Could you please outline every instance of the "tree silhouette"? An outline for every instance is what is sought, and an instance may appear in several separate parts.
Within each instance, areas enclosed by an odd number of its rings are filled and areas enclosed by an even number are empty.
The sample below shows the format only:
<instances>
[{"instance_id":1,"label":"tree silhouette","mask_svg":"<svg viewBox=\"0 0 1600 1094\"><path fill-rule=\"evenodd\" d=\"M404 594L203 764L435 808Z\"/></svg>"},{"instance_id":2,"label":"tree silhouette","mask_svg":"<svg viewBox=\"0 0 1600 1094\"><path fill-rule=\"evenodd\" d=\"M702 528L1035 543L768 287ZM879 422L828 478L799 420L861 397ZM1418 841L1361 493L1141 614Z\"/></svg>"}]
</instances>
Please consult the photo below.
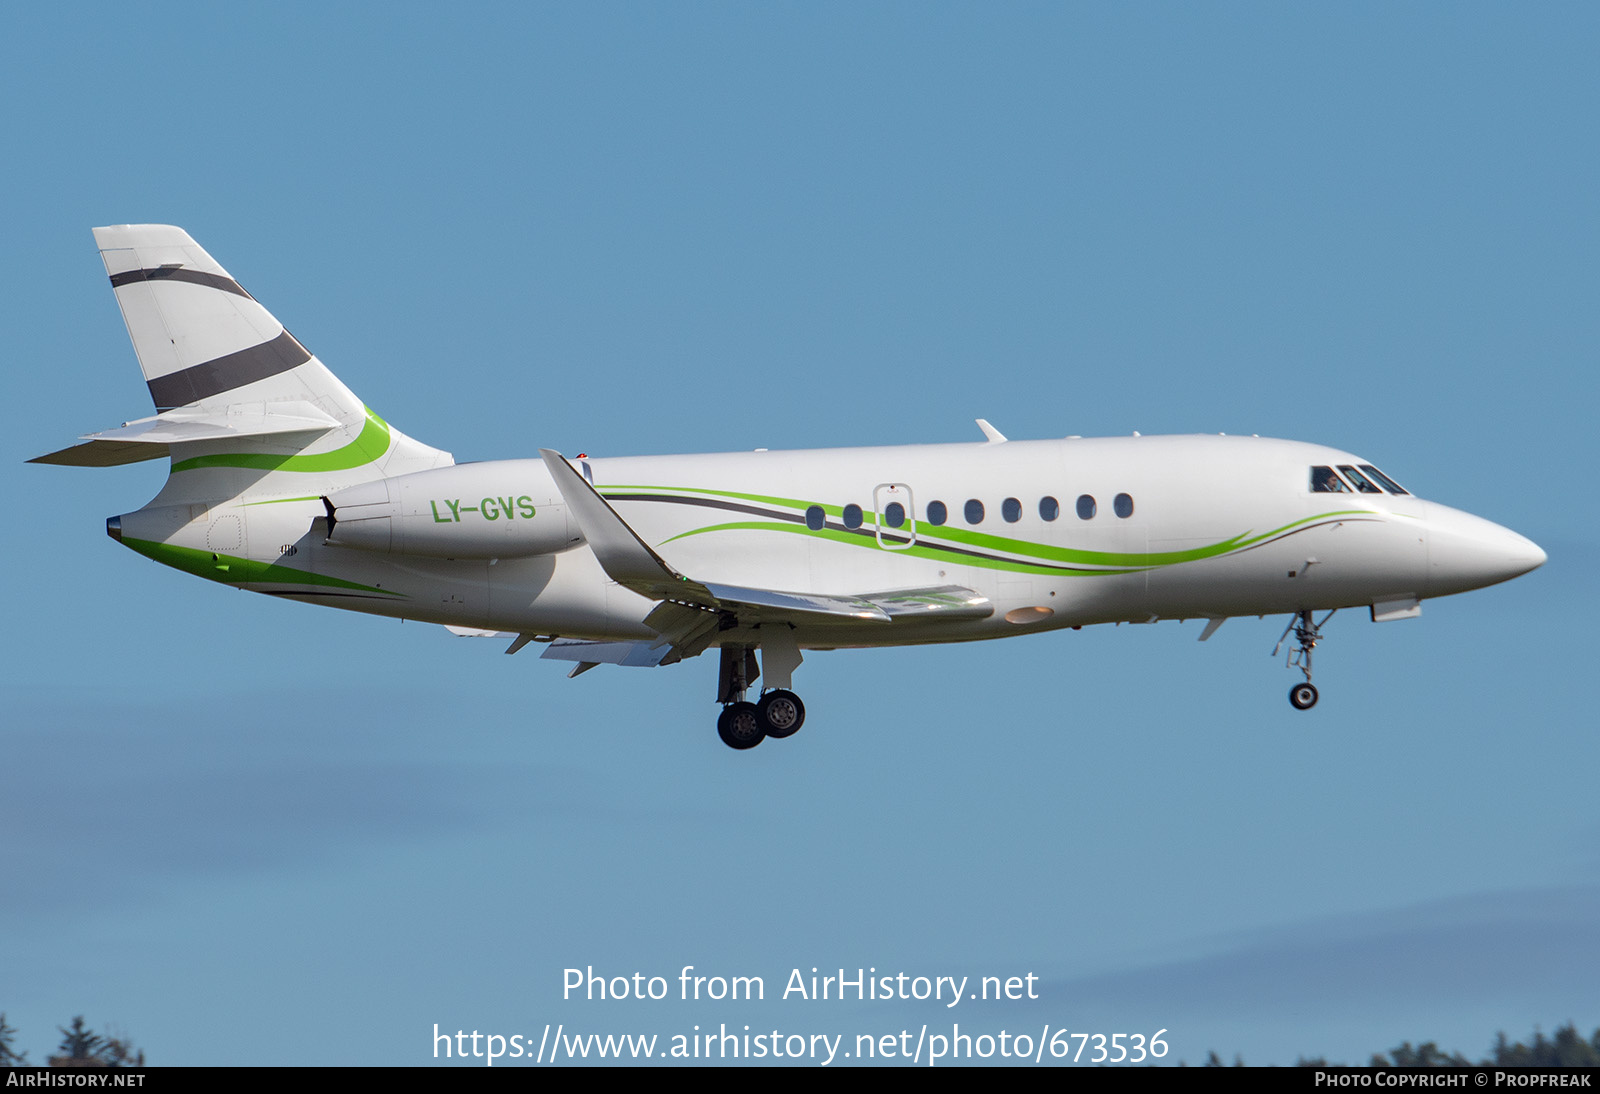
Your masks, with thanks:
<instances>
[{"instance_id":1,"label":"tree silhouette","mask_svg":"<svg viewBox=\"0 0 1600 1094\"><path fill-rule=\"evenodd\" d=\"M1408 1041L1391 1050L1387 1058L1381 1053L1374 1056L1370 1065L1376 1067L1396 1066L1413 1067L1459 1067L1472 1066L1472 1062L1465 1056L1440 1052L1435 1042L1428 1041L1414 1049Z\"/></svg>"},{"instance_id":2,"label":"tree silhouette","mask_svg":"<svg viewBox=\"0 0 1600 1094\"><path fill-rule=\"evenodd\" d=\"M50 1058L50 1065L54 1067L82 1067L105 1066L96 1054L106 1043L104 1039L85 1027L82 1015L74 1017L70 1027L57 1027L63 1038L58 1048L58 1055Z\"/></svg>"},{"instance_id":3,"label":"tree silhouette","mask_svg":"<svg viewBox=\"0 0 1600 1094\"><path fill-rule=\"evenodd\" d=\"M0 1066L27 1066L26 1053L18 1054L13 1049L13 1040L16 1033L15 1029L7 1025L5 1013L0 1012Z\"/></svg>"},{"instance_id":4,"label":"tree silhouette","mask_svg":"<svg viewBox=\"0 0 1600 1094\"><path fill-rule=\"evenodd\" d=\"M1587 1040L1570 1021L1556 1030L1554 1037L1547 1037L1536 1028L1530 1043L1510 1042L1503 1031L1498 1034L1490 1056L1476 1062L1462 1054L1441 1052L1436 1042L1430 1041L1414 1046L1408 1040L1387 1053L1374 1053L1367 1066L1376 1068L1401 1067L1600 1067L1600 1027ZM1341 1067L1346 1065L1329 1062L1326 1058L1301 1056L1296 1061L1296 1067ZM1213 1050L1209 1055L1207 1066L1223 1066L1220 1058Z\"/></svg>"},{"instance_id":5,"label":"tree silhouette","mask_svg":"<svg viewBox=\"0 0 1600 1094\"><path fill-rule=\"evenodd\" d=\"M55 1054L48 1057L48 1067L98 1068L145 1067L144 1052L134 1046L126 1035L117 1032L110 1036L101 1036L86 1026L84 1016L75 1016L69 1027L57 1027L62 1039ZM24 1053L15 1052L15 1029L7 1025L5 1012L0 1012L0 1067L31 1066Z\"/></svg>"},{"instance_id":6,"label":"tree silhouette","mask_svg":"<svg viewBox=\"0 0 1600 1094\"><path fill-rule=\"evenodd\" d=\"M1532 1045L1525 1045L1520 1042L1508 1045L1504 1033L1498 1035L1491 1062L1500 1066L1523 1067L1578 1066L1600 1066L1600 1029L1596 1030L1592 1038L1586 1041L1573 1024L1569 1023L1558 1028L1553 1039L1548 1039L1536 1029Z\"/></svg>"}]
</instances>

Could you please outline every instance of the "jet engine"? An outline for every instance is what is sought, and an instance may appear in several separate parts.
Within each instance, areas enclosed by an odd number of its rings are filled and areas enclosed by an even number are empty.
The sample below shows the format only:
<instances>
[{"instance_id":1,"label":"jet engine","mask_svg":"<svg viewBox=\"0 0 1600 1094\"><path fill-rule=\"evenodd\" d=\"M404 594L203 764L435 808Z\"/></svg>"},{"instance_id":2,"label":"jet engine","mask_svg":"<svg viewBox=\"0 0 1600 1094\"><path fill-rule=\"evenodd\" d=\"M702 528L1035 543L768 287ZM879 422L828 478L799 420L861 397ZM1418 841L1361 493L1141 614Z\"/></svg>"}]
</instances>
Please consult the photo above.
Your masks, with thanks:
<instances>
[{"instance_id":1,"label":"jet engine","mask_svg":"<svg viewBox=\"0 0 1600 1094\"><path fill-rule=\"evenodd\" d=\"M328 513L327 544L393 554L459 559L514 558L561 552L583 542L582 535L540 460L512 460L458 465L372 481L333 492L321 499Z\"/></svg>"}]
</instances>

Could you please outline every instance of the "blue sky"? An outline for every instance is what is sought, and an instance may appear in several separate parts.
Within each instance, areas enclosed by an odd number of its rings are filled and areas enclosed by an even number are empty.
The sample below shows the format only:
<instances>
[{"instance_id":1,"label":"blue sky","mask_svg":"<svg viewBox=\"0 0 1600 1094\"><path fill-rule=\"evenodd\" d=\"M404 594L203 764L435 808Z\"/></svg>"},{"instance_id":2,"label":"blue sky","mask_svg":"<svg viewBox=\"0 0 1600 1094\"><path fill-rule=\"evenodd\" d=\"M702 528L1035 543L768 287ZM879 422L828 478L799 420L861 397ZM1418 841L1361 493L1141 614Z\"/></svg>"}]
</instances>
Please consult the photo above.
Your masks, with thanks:
<instances>
[{"instance_id":1,"label":"blue sky","mask_svg":"<svg viewBox=\"0 0 1600 1094\"><path fill-rule=\"evenodd\" d=\"M73 1015L129 1034L158 1063L431 1063L431 1030L673 1032L722 1023L849 1035L931 1027L1167 1033L1174 1058L1359 1059L1406 1039L1482 1055L1497 1032L1600 1025L1600 825L1587 625L1600 557L1587 482L1595 462L1599 16L1587 5L656 5L225 8L176 5L8 8L0 35L11 259L6 265L8 569L0 807L0 1006L37 1060ZM1427 604L1421 620L1380 626L1340 615L1318 657L1321 705L1297 715L1270 652L1283 621L1234 620L1201 647L1196 624L1085 630L968 647L812 654L795 680L811 718L794 740L735 755L713 736L715 662L584 675L441 631L237 594L155 566L104 538L100 523L156 492L159 464L91 472L21 462L150 410L88 228L141 220L182 224L366 401L399 427L466 460L530 455L540 446L600 455L972 440L981 415L1013 437L1174 432L1260 432L1360 451L1418 493L1516 528L1549 551L1546 567L1509 585ZM931 1004L828 1004L773 1000L793 967L1039 977L1041 999L950 1012ZM767 979L769 999L757 1004L563 1002L564 967L675 977L682 966Z\"/></svg>"}]
</instances>

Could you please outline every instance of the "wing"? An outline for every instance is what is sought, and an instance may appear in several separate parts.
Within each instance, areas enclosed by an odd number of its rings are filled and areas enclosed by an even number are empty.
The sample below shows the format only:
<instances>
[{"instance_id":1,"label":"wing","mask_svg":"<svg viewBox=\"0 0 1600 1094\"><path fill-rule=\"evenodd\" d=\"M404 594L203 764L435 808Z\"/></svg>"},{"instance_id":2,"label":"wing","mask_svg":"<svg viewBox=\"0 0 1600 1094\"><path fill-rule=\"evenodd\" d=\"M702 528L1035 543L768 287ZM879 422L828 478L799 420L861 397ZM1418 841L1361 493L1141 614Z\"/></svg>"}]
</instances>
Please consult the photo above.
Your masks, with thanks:
<instances>
[{"instance_id":1,"label":"wing","mask_svg":"<svg viewBox=\"0 0 1600 1094\"><path fill-rule=\"evenodd\" d=\"M901 618L937 616L953 620L986 618L994 613L991 601L969 588L951 585L851 595L832 595L756 588L695 579L679 572L662 559L563 456L548 449L540 453L601 567L618 584L661 603L644 621L663 638L656 645L670 645L680 657L693 656L707 648L728 614L741 624L783 621L801 624L856 622L880 627Z\"/></svg>"}]
</instances>

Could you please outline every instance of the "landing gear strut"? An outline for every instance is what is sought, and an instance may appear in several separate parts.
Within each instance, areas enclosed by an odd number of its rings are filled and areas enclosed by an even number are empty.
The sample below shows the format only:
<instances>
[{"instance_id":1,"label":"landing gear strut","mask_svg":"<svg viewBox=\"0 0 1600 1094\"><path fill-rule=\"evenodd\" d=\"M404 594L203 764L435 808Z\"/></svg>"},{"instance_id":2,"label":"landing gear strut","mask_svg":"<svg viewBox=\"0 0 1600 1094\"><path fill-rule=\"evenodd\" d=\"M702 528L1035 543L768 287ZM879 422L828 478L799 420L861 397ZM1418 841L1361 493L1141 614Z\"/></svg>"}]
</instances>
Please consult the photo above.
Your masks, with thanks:
<instances>
[{"instance_id":1,"label":"landing gear strut","mask_svg":"<svg viewBox=\"0 0 1600 1094\"><path fill-rule=\"evenodd\" d=\"M746 702L745 695L753 680L760 675L754 648L729 646L722 648L718 701L724 705L717 722L718 735L729 747L739 750L753 748L766 738L782 739L791 736L801 728L805 719L805 707L799 697L785 686L775 687L764 692L757 703ZM787 685L789 674L800 659L797 650L791 650L785 658L782 649L764 649L763 659L778 683Z\"/></svg>"},{"instance_id":2,"label":"landing gear strut","mask_svg":"<svg viewBox=\"0 0 1600 1094\"><path fill-rule=\"evenodd\" d=\"M1290 620L1273 651L1273 656L1277 656L1292 631L1296 641L1295 647L1290 651L1286 662L1289 667L1299 667L1304 675L1305 681L1291 688L1289 694L1290 703L1298 710L1307 710L1315 706L1319 698L1317 689L1312 683L1312 654L1321 638L1321 630L1338 610L1334 608L1320 622L1314 621L1312 610L1302 610Z\"/></svg>"}]
</instances>

